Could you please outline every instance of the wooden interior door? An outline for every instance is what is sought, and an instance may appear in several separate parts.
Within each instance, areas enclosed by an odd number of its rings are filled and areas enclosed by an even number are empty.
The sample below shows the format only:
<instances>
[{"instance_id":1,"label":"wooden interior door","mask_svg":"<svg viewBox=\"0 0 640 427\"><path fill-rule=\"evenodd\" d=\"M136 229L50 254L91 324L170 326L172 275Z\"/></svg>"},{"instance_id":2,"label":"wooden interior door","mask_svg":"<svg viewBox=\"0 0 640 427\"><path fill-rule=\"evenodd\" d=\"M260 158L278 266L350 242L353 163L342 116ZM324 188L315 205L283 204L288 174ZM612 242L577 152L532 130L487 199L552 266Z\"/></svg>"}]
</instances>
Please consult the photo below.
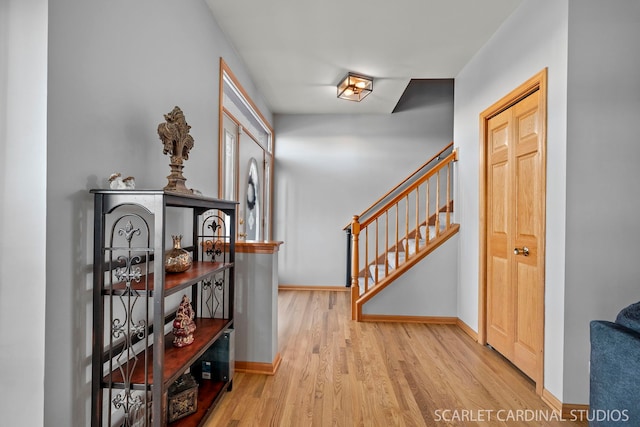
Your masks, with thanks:
<instances>
[{"instance_id":1,"label":"wooden interior door","mask_svg":"<svg viewBox=\"0 0 640 427\"><path fill-rule=\"evenodd\" d=\"M545 178L543 122L540 105L540 91L536 90L525 98L489 119L487 123L486 200L486 245L486 333L487 343L502 354L534 380L538 380L542 358L544 318L544 216Z\"/></svg>"}]
</instances>

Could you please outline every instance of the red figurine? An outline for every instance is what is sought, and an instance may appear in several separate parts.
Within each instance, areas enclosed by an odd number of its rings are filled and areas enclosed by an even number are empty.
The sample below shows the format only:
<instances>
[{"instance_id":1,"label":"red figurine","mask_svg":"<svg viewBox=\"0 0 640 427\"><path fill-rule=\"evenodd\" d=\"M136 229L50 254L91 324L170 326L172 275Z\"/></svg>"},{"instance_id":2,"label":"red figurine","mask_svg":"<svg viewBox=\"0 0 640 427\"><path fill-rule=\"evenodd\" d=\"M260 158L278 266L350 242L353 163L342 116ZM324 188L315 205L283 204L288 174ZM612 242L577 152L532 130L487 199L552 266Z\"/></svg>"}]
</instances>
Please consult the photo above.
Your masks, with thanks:
<instances>
[{"instance_id":1,"label":"red figurine","mask_svg":"<svg viewBox=\"0 0 640 427\"><path fill-rule=\"evenodd\" d=\"M184 347L192 344L194 340L193 333L195 331L196 327L194 320L194 314L189 298L185 295L183 295L182 300L177 311L176 316L173 322L173 332L174 336L173 345L176 347Z\"/></svg>"}]
</instances>

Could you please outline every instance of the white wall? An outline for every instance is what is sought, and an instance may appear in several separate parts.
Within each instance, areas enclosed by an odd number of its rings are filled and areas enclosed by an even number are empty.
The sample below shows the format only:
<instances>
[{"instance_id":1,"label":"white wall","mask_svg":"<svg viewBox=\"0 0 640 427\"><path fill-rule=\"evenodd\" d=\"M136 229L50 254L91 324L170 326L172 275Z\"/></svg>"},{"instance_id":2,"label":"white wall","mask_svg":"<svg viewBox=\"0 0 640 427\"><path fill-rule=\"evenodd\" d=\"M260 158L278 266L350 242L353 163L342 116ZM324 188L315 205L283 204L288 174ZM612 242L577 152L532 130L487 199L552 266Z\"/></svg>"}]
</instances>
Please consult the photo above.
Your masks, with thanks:
<instances>
[{"instance_id":1,"label":"white wall","mask_svg":"<svg viewBox=\"0 0 640 427\"><path fill-rule=\"evenodd\" d=\"M571 0L569 10L567 185L565 320L564 401L585 403L588 398L589 375L589 321L595 319L614 320L619 310L640 299L640 264L638 260L640 193L640 178L638 171L640 156L637 123L640 113L640 56L637 51L640 38L640 3L636 0L620 0L609 2L594 0Z\"/></svg>"},{"instance_id":2,"label":"white wall","mask_svg":"<svg viewBox=\"0 0 640 427\"><path fill-rule=\"evenodd\" d=\"M7 0L0 3L0 199L2 203L0 214L0 409L3 426L42 426L44 413L45 321L46 158L47 30L48 0Z\"/></svg>"},{"instance_id":3,"label":"white wall","mask_svg":"<svg viewBox=\"0 0 640 427\"><path fill-rule=\"evenodd\" d=\"M221 55L268 119L271 115L248 78L245 68L215 22L204 0L151 0L96 2L77 0L58 0L49 6L49 115L47 171L47 283L45 405L46 425L78 427L87 425L90 389L91 319L93 200L87 190L105 186L105 178L114 171L135 176L138 188L163 188L169 173L169 157L162 154L162 145L156 132L157 126L174 106L181 106L196 142L184 169L187 187L200 189L206 195L217 196L219 59Z\"/></svg>"},{"instance_id":4,"label":"white wall","mask_svg":"<svg viewBox=\"0 0 640 427\"><path fill-rule=\"evenodd\" d=\"M278 250L273 253L259 254L240 251L236 252L235 265L236 278L234 327L235 331L235 360L241 362L250 362L272 364L278 352Z\"/></svg>"},{"instance_id":5,"label":"white wall","mask_svg":"<svg viewBox=\"0 0 640 427\"><path fill-rule=\"evenodd\" d=\"M458 277L457 254L459 250L459 234L456 234L437 249L415 265L390 285L363 306L363 314L372 314L402 316L457 317L457 285Z\"/></svg>"},{"instance_id":6,"label":"white wall","mask_svg":"<svg viewBox=\"0 0 640 427\"><path fill-rule=\"evenodd\" d=\"M564 305L565 217L565 190L567 91L567 28L568 0L526 0L456 77L454 131L454 141L460 149L460 159L458 167L458 190L456 200L461 227L460 236L458 307L458 317L477 331L478 321L479 237L479 114L519 85L546 67L548 71L547 148L547 212L545 324L545 387L559 399L563 399Z\"/></svg>"},{"instance_id":7,"label":"white wall","mask_svg":"<svg viewBox=\"0 0 640 427\"><path fill-rule=\"evenodd\" d=\"M346 235L342 228L350 222L353 215L361 212L451 141L453 124L452 81L444 81L403 105L402 111L384 115L275 115L276 151L274 204L275 208L274 238L286 242L280 250L280 284L320 286L344 286L346 282Z\"/></svg>"}]
</instances>

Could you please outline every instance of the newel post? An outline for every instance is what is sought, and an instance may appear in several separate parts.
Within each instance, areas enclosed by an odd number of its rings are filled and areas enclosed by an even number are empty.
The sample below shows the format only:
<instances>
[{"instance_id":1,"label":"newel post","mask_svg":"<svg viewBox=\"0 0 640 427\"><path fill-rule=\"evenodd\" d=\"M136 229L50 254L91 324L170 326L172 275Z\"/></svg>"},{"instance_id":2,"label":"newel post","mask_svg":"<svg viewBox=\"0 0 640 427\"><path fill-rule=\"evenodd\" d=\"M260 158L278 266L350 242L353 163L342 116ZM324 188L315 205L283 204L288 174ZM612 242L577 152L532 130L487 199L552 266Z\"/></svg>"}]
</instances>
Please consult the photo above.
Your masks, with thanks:
<instances>
[{"instance_id":1,"label":"newel post","mask_svg":"<svg viewBox=\"0 0 640 427\"><path fill-rule=\"evenodd\" d=\"M359 285L358 281L359 267L359 243L358 245L360 230L359 216L354 214L351 226L352 240L351 283L351 298L352 320L359 320L360 315L357 315L356 301L359 297Z\"/></svg>"}]
</instances>

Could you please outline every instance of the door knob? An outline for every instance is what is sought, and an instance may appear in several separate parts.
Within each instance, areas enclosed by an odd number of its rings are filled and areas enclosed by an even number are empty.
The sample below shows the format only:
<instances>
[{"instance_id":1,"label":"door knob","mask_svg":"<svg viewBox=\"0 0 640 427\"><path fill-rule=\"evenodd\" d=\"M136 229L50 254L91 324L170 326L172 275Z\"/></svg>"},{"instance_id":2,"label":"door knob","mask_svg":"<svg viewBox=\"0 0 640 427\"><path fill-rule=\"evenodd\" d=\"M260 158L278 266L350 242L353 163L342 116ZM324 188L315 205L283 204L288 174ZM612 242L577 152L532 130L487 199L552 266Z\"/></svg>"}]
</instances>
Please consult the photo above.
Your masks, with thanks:
<instances>
[{"instance_id":1,"label":"door knob","mask_svg":"<svg viewBox=\"0 0 640 427\"><path fill-rule=\"evenodd\" d=\"M513 251L515 255L519 255L521 254L525 256L529 256L529 248L525 246L526 247L520 248L514 248L514 251Z\"/></svg>"}]
</instances>

